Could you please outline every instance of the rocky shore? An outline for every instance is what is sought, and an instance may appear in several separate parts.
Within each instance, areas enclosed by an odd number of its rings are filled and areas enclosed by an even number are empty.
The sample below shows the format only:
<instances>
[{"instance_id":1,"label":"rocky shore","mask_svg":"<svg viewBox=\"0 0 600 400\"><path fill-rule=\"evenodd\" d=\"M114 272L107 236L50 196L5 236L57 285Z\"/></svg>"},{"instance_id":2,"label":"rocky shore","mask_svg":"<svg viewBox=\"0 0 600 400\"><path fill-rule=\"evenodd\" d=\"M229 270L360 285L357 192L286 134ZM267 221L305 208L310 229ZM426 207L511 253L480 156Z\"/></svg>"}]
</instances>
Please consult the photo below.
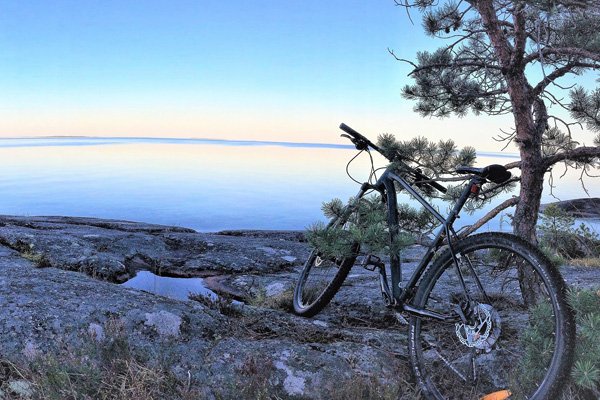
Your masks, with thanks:
<instances>
[{"instance_id":1,"label":"rocky shore","mask_svg":"<svg viewBox=\"0 0 600 400\"><path fill-rule=\"evenodd\" d=\"M406 328L381 302L376 275L372 272L355 268L332 305L315 318L305 319L292 315L289 308L290 289L309 250L301 232L251 231L231 231L216 233L199 233L190 229L123 221L65 217L23 217L1 216L0 221L0 299L3 307L0 322L0 366L10 365L30 371L48 356L61 362L95 363L103 357L99 350L124 340L128 354L141 354L147 368L157 368L173 377L178 388L173 397L218 399L237 398L276 398L349 398L375 390L384 398L387 392L402 393L405 398L415 398L406 357ZM244 303L232 303L222 300L178 301L118 285L142 270L149 270L159 275L177 277L206 277L205 282L218 293L235 297ZM0 398L32 397L37 387L19 375L0 368ZM568 267L562 272L570 283L583 287L597 286L599 273L595 269ZM404 268L410 273L423 249L413 246L403 253ZM20 381L21 391L14 387ZM82 352L91 348L96 352Z\"/></svg>"},{"instance_id":2,"label":"rocky shore","mask_svg":"<svg viewBox=\"0 0 600 400\"><path fill-rule=\"evenodd\" d=\"M560 209L566 212L575 218L586 219L600 219L600 198L581 198L579 199L575 199L550 203L541 205L540 211L543 211L550 204L556 205Z\"/></svg>"}]
</instances>

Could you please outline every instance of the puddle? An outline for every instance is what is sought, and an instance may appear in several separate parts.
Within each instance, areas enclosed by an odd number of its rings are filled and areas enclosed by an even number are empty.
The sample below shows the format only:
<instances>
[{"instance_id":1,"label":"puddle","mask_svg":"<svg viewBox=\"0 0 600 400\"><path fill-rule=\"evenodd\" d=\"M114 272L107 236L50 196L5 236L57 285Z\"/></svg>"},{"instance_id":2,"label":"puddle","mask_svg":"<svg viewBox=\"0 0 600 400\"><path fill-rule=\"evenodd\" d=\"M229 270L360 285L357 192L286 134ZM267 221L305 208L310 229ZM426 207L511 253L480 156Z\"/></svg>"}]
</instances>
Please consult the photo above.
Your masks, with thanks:
<instances>
[{"instance_id":1,"label":"puddle","mask_svg":"<svg viewBox=\"0 0 600 400\"><path fill-rule=\"evenodd\" d=\"M201 294L216 299L217 295L212 291L205 287L202 278L184 278L162 277L154 274L148 271L139 271L136 276L121 284L123 286L153 293L178 300L188 300L189 294Z\"/></svg>"}]
</instances>

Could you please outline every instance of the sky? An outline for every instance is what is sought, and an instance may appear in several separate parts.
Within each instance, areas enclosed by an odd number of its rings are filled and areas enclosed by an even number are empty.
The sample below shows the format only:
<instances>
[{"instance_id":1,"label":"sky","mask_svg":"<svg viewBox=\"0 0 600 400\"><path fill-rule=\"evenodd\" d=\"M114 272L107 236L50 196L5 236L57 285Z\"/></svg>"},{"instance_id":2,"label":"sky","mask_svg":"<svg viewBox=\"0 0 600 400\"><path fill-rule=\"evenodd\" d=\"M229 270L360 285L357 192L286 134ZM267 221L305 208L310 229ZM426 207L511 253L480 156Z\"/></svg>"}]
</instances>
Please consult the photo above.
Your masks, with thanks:
<instances>
[{"instance_id":1,"label":"sky","mask_svg":"<svg viewBox=\"0 0 600 400\"><path fill-rule=\"evenodd\" d=\"M412 25L405 10L394 5L393 0L308 0L84 1L11 1L0 3L0 137L63 135L161 137L178 137L330 143L340 143L338 126L342 121L370 137L387 131L405 139L421 134L433 139L453 138L459 145L474 145L481 151L499 150L500 146L491 138L512 125L511 117L471 117L440 120L420 117L412 111L414 104L400 97L400 88L410 82L408 66L395 60L386 50L391 47L399 57L413 58L417 51L437 48L441 43L424 35L417 14Z\"/></svg>"}]
</instances>

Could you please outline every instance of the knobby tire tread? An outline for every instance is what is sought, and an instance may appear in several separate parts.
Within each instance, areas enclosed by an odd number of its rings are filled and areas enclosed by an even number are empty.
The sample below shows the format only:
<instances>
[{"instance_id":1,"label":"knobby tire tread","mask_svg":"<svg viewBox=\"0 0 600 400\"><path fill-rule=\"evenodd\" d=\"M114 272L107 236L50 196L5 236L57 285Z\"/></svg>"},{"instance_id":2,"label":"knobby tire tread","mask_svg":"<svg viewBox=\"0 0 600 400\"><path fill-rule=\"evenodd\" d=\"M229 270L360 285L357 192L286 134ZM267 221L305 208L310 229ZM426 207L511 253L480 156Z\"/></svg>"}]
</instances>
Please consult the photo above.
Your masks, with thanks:
<instances>
[{"instance_id":1,"label":"knobby tire tread","mask_svg":"<svg viewBox=\"0 0 600 400\"><path fill-rule=\"evenodd\" d=\"M532 254L532 259L538 261L538 272L546 277L548 290L553 292L557 302L560 315L558 323L561 336L555 351L557 355L562 355L556 364L551 365L553 370L546 378L543 383L544 389L535 395L531 400L543 400L557 398L564 387L573 362L575 341L576 336L574 314L567 300L567 287L560 273L540 250L521 238L511 234L495 232L472 235L453 244L456 253L466 249L497 248L499 243L503 243L506 247L523 256L522 249ZM424 273L413 301L416 306L422 306L426 299L426 295L433 287L448 263L452 261L451 253L447 248L428 268ZM428 398L437 399L429 389L424 379L425 375L420 370L417 354L416 322L418 318L413 316L410 320L409 335L409 353L414 375L424 395ZM510 247L511 242L516 248Z\"/></svg>"}]
</instances>

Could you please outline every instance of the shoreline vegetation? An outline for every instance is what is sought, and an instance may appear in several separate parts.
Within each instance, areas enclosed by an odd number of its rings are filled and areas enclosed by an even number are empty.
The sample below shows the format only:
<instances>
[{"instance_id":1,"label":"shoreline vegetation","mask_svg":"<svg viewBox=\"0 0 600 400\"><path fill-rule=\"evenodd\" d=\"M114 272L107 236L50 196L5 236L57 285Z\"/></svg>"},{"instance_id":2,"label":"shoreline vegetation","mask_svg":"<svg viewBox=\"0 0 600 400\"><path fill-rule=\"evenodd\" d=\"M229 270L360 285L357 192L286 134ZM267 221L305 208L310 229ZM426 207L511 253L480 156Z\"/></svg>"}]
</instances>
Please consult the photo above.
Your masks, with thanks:
<instances>
[{"instance_id":1,"label":"shoreline vegetation","mask_svg":"<svg viewBox=\"0 0 600 400\"><path fill-rule=\"evenodd\" d=\"M217 233L201 233L186 228L90 218L0 216L0 296L4 305L0 328L0 398L77 399L82 398L177 399L210 398L218 399L241 398L415 399L420 397L413 384L406 353L406 328L381 302L376 279L369 271L356 269L348 279L365 284L345 286L330 306L315 318L305 319L291 314L291 291L297 273L309 251L301 231L224 231ZM165 277L201 277L221 297L192 296L191 301L178 301L118 285L144 269ZM569 265L560 268L569 285L585 294L577 299L585 307L599 299L600 268ZM420 246L410 246L402 252L403 266L408 276L422 253ZM569 387L569 398L580 398L580 386ZM590 366L587 361L576 367L583 371Z\"/></svg>"}]
</instances>

